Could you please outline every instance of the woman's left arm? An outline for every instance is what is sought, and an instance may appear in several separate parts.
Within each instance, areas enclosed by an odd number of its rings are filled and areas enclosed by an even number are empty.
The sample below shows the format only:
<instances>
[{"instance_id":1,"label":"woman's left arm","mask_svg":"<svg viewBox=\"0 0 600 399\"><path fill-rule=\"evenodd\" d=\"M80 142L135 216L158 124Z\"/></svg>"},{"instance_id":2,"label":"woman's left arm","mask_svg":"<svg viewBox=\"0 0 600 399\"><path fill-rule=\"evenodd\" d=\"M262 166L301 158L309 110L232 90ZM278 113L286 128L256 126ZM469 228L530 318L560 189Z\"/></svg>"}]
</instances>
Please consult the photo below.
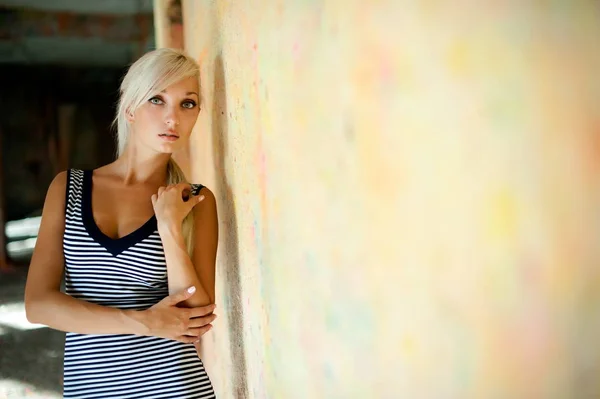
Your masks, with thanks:
<instances>
[{"instance_id":1,"label":"woman's left arm","mask_svg":"<svg viewBox=\"0 0 600 399\"><path fill-rule=\"evenodd\" d=\"M158 229L163 245L167 267L169 293L175 293L192 286L196 286L196 291L193 296L181 303L185 307L193 307L204 306L215 302L215 266L218 241L218 220L216 202L214 195L208 188L204 187L197 197L193 197L189 200L199 201L195 199L204 195L203 200L194 205L191 211L194 217L194 248L192 256L189 256L185 243L181 223L171 223L159 224Z\"/></svg>"}]
</instances>

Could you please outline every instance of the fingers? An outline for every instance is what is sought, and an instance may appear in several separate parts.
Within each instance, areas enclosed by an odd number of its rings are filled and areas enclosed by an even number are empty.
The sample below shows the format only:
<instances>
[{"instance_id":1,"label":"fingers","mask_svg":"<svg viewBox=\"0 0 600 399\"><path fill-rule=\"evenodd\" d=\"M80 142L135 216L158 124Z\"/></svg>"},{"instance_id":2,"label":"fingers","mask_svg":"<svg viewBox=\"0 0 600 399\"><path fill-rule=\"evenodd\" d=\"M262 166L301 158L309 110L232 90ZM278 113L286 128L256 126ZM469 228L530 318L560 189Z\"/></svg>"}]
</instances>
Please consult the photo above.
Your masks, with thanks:
<instances>
[{"instance_id":1,"label":"fingers","mask_svg":"<svg viewBox=\"0 0 600 399\"><path fill-rule=\"evenodd\" d=\"M176 340L181 342L188 343L194 343L199 342L200 337L202 336L212 328L212 325L208 325L201 328L195 329L195 331L191 332L194 335L183 335L179 336Z\"/></svg>"},{"instance_id":2,"label":"fingers","mask_svg":"<svg viewBox=\"0 0 600 399\"><path fill-rule=\"evenodd\" d=\"M206 305L206 306L191 308L189 310L189 319L199 317L206 316L210 314L215 310L216 306L215 304Z\"/></svg>"},{"instance_id":3,"label":"fingers","mask_svg":"<svg viewBox=\"0 0 600 399\"><path fill-rule=\"evenodd\" d=\"M186 202L192 197L191 192L192 192L192 188L191 184L187 183L177 183L179 184L174 184L166 186L161 186L158 190L156 200L164 193L169 191L173 191L177 192L181 194L181 198ZM198 202L205 197L201 196L202 198ZM198 198L199 196L194 197Z\"/></svg>"},{"instance_id":4,"label":"fingers","mask_svg":"<svg viewBox=\"0 0 600 399\"><path fill-rule=\"evenodd\" d=\"M196 289L193 286L183 290L175 294L173 294L165 298L167 303L170 305L175 305L191 297L194 293Z\"/></svg>"},{"instance_id":5,"label":"fingers","mask_svg":"<svg viewBox=\"0 0 600 399\"><path fill-rule=\"evenodd\" d=\"M192 186L188 183L182 182L183 183L172 184L166 187L166 191L173 191L177 192L181 195L183 195L185 191L186 192L191 193Z\"/></svg>"},{"instance_id":6,"label":"fingers","mask_svg":"<svg viewBox=\"0 0 600 399\"><path fill-rule=\"evenodd\" d=\"M187 331L185 332L184 336L187 336L194 337L198 338L211 329L212 329L213 325L212 324L208 324L203 326L195 328L191 328Z\"/></svg>"},{"instance_id":7,"label":"fingers","mask_svg":"<svg viewBox=\"0 0 600 399\"><path fill-rule=\"evenodd\" d=\"M187 336L183 335L185 336L181 336L176 339L177 341L185 343L193 343L197 341L198 341L198 337L191 337Z\"/></svg>"},{"instance_id":8,"label":"fingers","mask_svg":"<svg viewBox=\"0 0 600 399\"><path fill-rule=\"evenodd\" d=\"M191 196L191 198L186 202L187 206L187 211L188 213L198 204L205 198L204 195L200 195L196 196Z\"/></svg>"},{"instance_id":9,"label":"fingers","mask_svg":"<svg viewBox=\"0 0 600 399\"><path fill-rule=\"evenodd\" d=\"M183 192L184 189L191 190L192 186L188 183L183 182L173 185L169 186L175 188L180 192Z\"/></svg>"},{"instance_id":10,"label":"fingers","mask_svg":"<svg viewBox=\"0 0 600 399\"><path fill-rule=\"evenodd\" d=\"M189 320L188 328L193 329L203 327L210 324L212 322L217 318L217 314L213 314L202 317L194 318Z\"/></svg>"},{"instance_id":11,"label":"fingers","mask_svg":"<svg viewBox=\"0 0 600 399\"><path fill-rule=\"evenodd\" d=\"M198 202L197 199L197 195L195 198L192 194L192 186L188 183L182 183L175 185L176 189L181 195L182 200L190 205L190 209ZM192 201L189 200L192 199Z\"/></svg>"}]
</instances>

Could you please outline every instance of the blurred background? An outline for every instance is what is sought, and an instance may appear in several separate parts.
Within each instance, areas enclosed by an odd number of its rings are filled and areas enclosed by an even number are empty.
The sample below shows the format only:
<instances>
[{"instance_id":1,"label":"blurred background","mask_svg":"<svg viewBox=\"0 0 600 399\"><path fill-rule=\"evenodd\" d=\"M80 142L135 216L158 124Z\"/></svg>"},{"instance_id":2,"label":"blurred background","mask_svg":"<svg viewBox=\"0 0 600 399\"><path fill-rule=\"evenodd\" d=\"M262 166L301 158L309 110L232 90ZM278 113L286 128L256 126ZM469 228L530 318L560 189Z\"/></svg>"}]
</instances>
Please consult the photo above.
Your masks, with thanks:
<instances>
[{"instance_id":1,"label":"blurred background","mask_svg":"<svg viewBox=\"0 0 600 399\"><path fill-rule=\"evenodd\" d=\"M154 47L153 1L127 0L90 1L70 0L0 0L0 130L0 231L4 232L0 237L0 398L40 397L47 398L61 397L62 360L64 333L32 325L25 318L23 301L24 283L39 226L41 211L48 186L57 173L70 167L85 169L98 167L111 161L116 150L110 126L114 114L120 80L128 65L146 51Z\"/></svg>"},{"instance_id":2,"label":"blurred background","mask_svg":"<svg viewBox=\"0 0 600 399\"><path fill-rule=\"evenodd\" d=\"M183 48L201 64L202 107L188 153L175 155L191 181L206 184L218 197L220 235L217 265L217 323L203 339L203 359L219 398L388 398L577 399L600 398L600 100L600 7L591 1L418 1L296 0L12 1L0 0L1 136L0 206L4 235L0 292L0 397L61 397L62 333L29 324L24 318L22 296L27 263L47 185L56 173L69 167L90 168L110 161L114 150L110 125L119 81L127 65L148 49L163 46Z\"/></svg>"}]
</instances>

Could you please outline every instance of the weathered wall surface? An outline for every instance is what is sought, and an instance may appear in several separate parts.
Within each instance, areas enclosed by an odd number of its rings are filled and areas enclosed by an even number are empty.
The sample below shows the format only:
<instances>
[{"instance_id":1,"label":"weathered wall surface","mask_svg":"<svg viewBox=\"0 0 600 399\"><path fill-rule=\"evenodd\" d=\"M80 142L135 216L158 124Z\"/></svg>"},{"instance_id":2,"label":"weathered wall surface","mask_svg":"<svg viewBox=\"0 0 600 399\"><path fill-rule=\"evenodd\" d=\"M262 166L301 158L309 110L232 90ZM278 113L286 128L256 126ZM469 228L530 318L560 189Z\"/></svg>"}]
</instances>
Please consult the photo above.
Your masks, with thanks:
<instances>
[{"instance_id":1,"label":"weathered wall surface","mask_svg":"<svg viewBox=\"0 0 600 399\"><path fill-rule=\"evenodd\" d=\"M185 47L202 65L203 109L194 134L191 163L193 179L211 186L220 200L221 235L218 268L218 321L205 340L205 361L220 398L585 398L599 396L600 277L599 264L600 79L599 14L594 2L505 2L492 6L472 1L453 2L335 1L183 1Z\"/></svg>"}]
</instances>

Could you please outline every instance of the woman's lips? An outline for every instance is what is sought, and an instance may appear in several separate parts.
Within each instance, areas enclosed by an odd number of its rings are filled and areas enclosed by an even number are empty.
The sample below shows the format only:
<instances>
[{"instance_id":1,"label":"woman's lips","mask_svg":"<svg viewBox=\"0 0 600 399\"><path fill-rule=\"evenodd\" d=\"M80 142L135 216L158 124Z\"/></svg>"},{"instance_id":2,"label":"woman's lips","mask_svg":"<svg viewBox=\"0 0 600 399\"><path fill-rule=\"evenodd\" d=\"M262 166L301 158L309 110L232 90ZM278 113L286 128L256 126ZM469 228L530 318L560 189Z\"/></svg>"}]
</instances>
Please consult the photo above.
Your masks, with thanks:
<instances>
[{"instance_id":1,"label":"woman's lips","mask_svg":"<svg viewBox=\"0 0 600 399\"><path fill-rule=\"evenodd\" d=\"M173 142L171 141L175 141L180 137L173 131L168 131L166 132L158 135L163 140Z\"/></svg>"}]
</instances>

